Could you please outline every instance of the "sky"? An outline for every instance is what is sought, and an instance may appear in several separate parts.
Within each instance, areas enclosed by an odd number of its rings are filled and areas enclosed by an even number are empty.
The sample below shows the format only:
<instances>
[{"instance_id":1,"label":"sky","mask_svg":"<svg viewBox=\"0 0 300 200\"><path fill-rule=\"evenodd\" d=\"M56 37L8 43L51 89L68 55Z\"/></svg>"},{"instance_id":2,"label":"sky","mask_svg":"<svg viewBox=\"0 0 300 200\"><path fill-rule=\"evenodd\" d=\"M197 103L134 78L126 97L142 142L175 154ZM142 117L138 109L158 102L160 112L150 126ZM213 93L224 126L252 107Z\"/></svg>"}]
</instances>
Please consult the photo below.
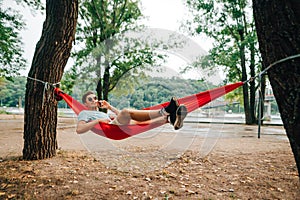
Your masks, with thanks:
<instances>
[{"instance_id":1,"label":"sky","mask_svg":"<svg viewBox=\"0 0 300 200\"><path fill-rule=\"evenodd\" d=\"M142 12L148 18L142 22L147 26L151 28L161 29L166 30L173 31L179 34L183 34L179 30L180 25L182 21L187 15L187 9L184 7L183 0L141 0L142 6ZM40 38L42 30L42 26L45 19L45 16L37 12L33 14L31 11L20 8L25 21L27 25L25 30L21 33L24 43L25 58L28 62L28 69L24 72L27 74L30 67L31 63L35 50L36 44ZM175 52L171 54L166 65L178 72L182 69L180 68L185 65L188 60L179 54L181 53ZM212 47L211 41L203 36L194 37L192 38L184 34L193 42L199 45L199 47L207 51ZM4 0L3 4L5 7L9 7L18 8L14 1L8 0ZM195 73L190 73L185 75L185 78L198 78L197 76L195 77ZM72 59L68 64L72 63Z\"/></svg>"}]
</instances>

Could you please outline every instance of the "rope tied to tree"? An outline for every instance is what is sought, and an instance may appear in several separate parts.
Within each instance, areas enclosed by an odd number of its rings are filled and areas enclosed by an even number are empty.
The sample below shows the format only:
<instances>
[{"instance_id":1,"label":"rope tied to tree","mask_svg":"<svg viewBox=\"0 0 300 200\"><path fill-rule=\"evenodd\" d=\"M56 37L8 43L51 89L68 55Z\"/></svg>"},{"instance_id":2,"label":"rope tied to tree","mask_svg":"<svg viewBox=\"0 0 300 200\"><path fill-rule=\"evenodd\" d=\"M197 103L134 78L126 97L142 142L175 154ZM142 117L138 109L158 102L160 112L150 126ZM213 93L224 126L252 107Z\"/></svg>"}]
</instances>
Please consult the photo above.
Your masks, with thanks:
<instances>
[{"instance_id":1,"label":"rope tied to tree","mask_svg":"<svg viewBox=\"0 0 300 200\"><path fill-rule=\"evenodd\" d=\"M262 71L260 73L253 77L251 77L243 83L253 82L251 81L254 81L258 76L260 80L261 78L261 76L265 74L266 74L267 71L272 67L280 63L290 60L300 57L300 54L296 54L296 55L289 56L285 58L278 60L272 63Z\"/></svg>"},{"instance_id":2,"label":"rope tied to tree","mask_svg":"<svg viewBox=\"0 0 300 200\"><path fill-rule=\"evenodd\" d=\"M261 114L261 107L264 102L263 101L263 95L261 89L261 77L266 74L269 69L276 65L280 63L300 57L300 54L296 54L296 55L289 56L285 58L279 60L272 63L262 71L260 73L253 77L251 77L243 83L253 82L256 78L259 78L258 83L259 81L259 95L258 116L258 138L260 138L261 126L261 122L263 118L263 116Z\"/></svg>"},{"instance_id":3,"label":"rope tied to tree","mask_svg":"<svg viewBox=\"0 0 300 200\"><path fill-rule=\"evenodd\" d=\"M51 89L50 88L52 85L52 87L55 88L59 85L60 85L60 82L56 83L51 83L40 80L35 78L29 77L27 77L28 79L42 83L44 86L42 98L42 108L44 105L44 101L46 92ZM49 100L49 96L51 95L49 95L46 97L47 101Z\"/></svg>"}]
</instances>

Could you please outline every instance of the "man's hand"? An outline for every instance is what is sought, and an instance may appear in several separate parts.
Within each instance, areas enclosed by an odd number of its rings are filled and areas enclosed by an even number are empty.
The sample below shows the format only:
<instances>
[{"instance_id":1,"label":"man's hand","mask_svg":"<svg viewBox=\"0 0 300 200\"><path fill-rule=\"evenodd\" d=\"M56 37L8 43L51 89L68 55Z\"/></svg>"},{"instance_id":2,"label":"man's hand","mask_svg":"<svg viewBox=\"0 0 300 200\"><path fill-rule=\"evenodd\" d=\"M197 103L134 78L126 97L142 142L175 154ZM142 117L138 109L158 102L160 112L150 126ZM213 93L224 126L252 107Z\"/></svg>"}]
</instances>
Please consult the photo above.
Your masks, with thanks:
<instances>
[{"instance_id":1,"label":"man's hand","mask_svg":"<svg viewBox=\"0 0 300 200\"><path fill-rule=\"evenodd\" d=\"M98 107L103 108L109 109L110 108L110 104L106 101L104 100L100 100L97 102L98 106Z\"/></svg>"}]
</instances>

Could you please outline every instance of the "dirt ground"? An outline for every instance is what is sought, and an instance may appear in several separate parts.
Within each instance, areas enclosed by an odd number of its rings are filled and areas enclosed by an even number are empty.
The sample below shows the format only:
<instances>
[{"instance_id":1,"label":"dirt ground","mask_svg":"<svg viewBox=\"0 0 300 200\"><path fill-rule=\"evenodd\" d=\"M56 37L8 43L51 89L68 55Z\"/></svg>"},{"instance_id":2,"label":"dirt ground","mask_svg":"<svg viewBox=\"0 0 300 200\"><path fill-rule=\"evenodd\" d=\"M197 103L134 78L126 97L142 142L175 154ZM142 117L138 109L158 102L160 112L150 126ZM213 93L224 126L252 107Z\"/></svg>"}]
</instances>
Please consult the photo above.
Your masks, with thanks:
<instances>
[{"instance_id":1,"label":"dirt ground","mask_svg":"<svg viewBox=\"0 0 300 200\"><path fill-rule=\"evenodd\" d=\"M300 199L299 184L299 177L289 143L282 126L266 126L262 127L261 139L257 139L257 126L203 123L199 124L186 124L182 130L174 131L167 125L144 134L121 141L112 141L91 133L80 135L75 135L75 125L76 121L72 118L59 118L59 122L57 138L59 149L56 156L50 159L34 161L25 161L21 159L23 144L23 117L16 115L0 115L0 199L292 199Z\"/></svg>"}]
</instances>

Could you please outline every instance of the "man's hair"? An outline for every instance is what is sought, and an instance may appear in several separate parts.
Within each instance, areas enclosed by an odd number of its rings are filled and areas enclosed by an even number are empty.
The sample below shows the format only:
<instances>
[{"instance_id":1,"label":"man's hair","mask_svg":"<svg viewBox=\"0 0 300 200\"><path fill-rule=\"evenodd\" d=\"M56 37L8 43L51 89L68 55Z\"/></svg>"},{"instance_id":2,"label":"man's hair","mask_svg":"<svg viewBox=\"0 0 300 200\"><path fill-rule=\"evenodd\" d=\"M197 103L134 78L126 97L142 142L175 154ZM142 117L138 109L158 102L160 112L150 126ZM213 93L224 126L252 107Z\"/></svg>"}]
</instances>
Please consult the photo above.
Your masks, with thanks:
<instances>
[{"instance_id":1,"label":"man's hair","mask_svg":"<svg viewBox=\"0 0 300 200\"><path fill-rule=\"evenodd\" d=\"M82 97L82 102L85 103L86 103L86 99L88 95L93 94L95 93L91 91L89 91L85 93Z\"/></svg>"}]
</instances>

